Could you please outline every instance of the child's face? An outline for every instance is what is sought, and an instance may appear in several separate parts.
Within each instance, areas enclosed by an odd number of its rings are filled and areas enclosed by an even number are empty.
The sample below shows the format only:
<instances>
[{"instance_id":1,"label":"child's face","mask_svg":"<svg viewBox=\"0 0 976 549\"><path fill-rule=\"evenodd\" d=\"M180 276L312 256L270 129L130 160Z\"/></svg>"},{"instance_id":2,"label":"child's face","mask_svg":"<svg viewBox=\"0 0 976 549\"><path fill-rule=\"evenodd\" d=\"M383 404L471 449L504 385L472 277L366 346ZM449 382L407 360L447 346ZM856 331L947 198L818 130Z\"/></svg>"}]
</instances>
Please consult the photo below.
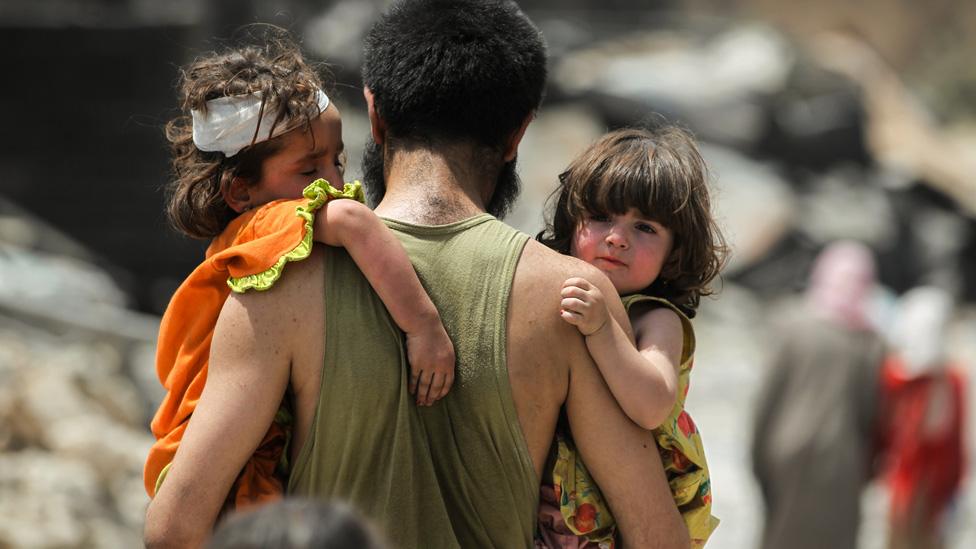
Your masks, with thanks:
<instances>
[{"instance_id":1,"label":"child's face","mask_svg":"<svg viewBox=\"0 0 976 549\"><path fill-rule=\"evenodd\" d=\"M343 185L344 164L345 158L340 114L334 104L330 103L326 110L310 124L311 132L294 130L282 136L283 146L278 152L265 160L262 169L261 179L249 189L253 205L258 205L282 198L289 199L300 198L305 187L315 179L324 178L335 188L341 189Z\"/></svg>"},{"instance_id":2,"label":"child's face","mask_svg":"<svg viewBox=\"0 0 976 549\"><path fill-rule=\"evenodd\" d=\"M624 215L588 215L578 226L571 244L570 254L595 266L607 275L620 294L632 293L648 286L658 277L673 247L673 236L671 231L656 221L644 218L638 210L632 208Z\"/></svg>"}]
</instances>

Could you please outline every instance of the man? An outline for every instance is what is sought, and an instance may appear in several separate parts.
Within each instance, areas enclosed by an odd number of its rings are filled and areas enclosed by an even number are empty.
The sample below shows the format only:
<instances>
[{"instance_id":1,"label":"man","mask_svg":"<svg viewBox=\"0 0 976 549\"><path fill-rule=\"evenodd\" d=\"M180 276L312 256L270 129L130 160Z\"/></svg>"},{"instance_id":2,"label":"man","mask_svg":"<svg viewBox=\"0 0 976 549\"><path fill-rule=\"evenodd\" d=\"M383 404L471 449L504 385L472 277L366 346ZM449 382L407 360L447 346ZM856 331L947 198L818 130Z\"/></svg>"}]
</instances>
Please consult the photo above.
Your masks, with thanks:
<instances>
[{"instance_id":1,"label":"man","mask_svg":"<svg viewBox=\"0 0 976 549\"><path fill-rule=\"evenodd\" d=\"M147 517L147 544L181 538L177 543L195 543L214 521L227 486L259 438L287 388L291 392L297 413L290 493L345 499L371 520L399 547L529 547L532 543L540 479L561 408L565 410L579 450L614 511L624 543L637 547L689 547L687 531L673 502L653 439L623 415L589 356L579 331L559 318L560 288L566 278L583 275L608 295L616 295L611 284L596 268L553 252L487 215L504 213L518 192L514 162L519 142L540 103L546 76L544 44L537 29L511 2L407 0L397 4L375 24L366 40L363 74L373 141L365 157L366 177L377 210L400 237L454 342L458 359L455 385L447 397L429 409L412 404L402 342L379 301L341 249L319 249L311 260L295 264L271 292L231 296L215 332L207 387L189 429L197 441L187 450L187 437ZM614 315L627 326L622 305L614 303Z\"/></svg>"}]
</instances>

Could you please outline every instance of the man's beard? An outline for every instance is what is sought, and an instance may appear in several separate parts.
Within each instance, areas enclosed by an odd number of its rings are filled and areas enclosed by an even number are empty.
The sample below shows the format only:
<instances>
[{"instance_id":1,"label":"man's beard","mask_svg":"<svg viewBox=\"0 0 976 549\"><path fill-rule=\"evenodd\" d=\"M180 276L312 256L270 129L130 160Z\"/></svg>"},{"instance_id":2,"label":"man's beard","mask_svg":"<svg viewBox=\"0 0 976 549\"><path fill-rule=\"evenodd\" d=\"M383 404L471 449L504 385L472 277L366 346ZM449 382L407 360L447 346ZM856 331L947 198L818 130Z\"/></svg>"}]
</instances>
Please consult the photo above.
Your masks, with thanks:
<instances>
[{"instance_id":1,"label":"man's beard","mask_svg":"<svg viewBox=\"0 0 976 549\"><path fill-rule=\"evenodd\" d=\"M503 164L502 168L497 178L494 191L486 207L488 213L500 219L505 217L512 209L520 193L521 182L516 169L517 158ZM363 154L362 162L363 178L367 203L372 208L376 207L385 195L386 189L384 173L385 169L383 153L383 149L372 140L368 139Z\"/></svg>"},{"instance_id":2,"label":"man's beard","mask_svg":"<svg viewBox=\"0 0 976 549\"><path fill-rule=\"evenodd\" d=\"M513 207L520 193L521 182L516 169L517 158L513 158L511 161L504 163L496 181L494 191L487 205L487 212L497 218L501 219L508 215Z\"/></svg>"},{"instance_id":3,"label":"man's beard","mask_svg":"<svg viewBox=\"0 0 976 549\"><path fill-rule=\"evenodd\" d=\"M370 138L367 138L367 142L364 148L361 166L363 173L364 190L368 206L374 210L385 195L386 190L384 172L385 168L382 148Z\"/></svg>"}]
</instances>

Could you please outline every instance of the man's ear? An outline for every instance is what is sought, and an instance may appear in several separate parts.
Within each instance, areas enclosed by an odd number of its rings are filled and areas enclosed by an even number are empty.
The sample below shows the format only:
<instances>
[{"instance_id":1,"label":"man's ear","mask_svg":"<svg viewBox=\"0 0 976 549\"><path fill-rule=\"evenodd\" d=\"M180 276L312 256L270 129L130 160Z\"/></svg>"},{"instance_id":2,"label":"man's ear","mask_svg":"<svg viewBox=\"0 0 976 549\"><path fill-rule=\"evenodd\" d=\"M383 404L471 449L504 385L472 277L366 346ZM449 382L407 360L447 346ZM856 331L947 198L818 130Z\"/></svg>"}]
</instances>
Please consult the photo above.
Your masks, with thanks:
<instances>
[{"instance_id":1,"label":"man's ear","mask_svg":"<svg viewBox=\"0 0 976 549\"><path fill-rule=\"evenodd\" d=\"M240 177L233 177L230 184L221 189L221 194L225 202L229 205L231 209L238 213L242 213L252 207L250 192L250 188L246 181Z\"/></svg>"},{"instance_id":2,"label":"man's ear","mask_svg":"<svg viewBox=\"0 0 976 549\"><path fill-rule=\"evenodd\" d=\"M372 138L377 145L382 145L385 140L385 131L386 133L385 123L380 117L375 106L375 97L372 91L364 85L363 92L365 100L366 100Z\"/></svg>"},{"instance_id":3,"label":"man's ear","mask_svg":"<svg viewBox=\"0 0 976 549\"><path fill-rule=\"evenodd\" d=\"M526 131L528 126L535 117L535 111L531 111L526 117L518 129L512 133L507 142L505 147L503 159L504 162L509 162L513 160L517 154L518 147Z\"/></svg>"}]
</instances>

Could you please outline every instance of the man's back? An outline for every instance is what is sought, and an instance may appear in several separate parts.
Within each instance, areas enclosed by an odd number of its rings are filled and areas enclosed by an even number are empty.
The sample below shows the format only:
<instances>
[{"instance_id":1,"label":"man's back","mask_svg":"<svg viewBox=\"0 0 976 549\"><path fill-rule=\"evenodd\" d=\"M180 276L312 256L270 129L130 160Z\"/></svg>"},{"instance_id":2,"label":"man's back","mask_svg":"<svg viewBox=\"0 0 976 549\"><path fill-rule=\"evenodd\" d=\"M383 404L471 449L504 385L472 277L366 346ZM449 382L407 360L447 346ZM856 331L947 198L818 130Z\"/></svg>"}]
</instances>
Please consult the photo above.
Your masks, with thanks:
<instances>
[{"instance_id":1,"label":"man's back","mask_svg":"<svg viewBox=\"0 0 976 549\"><path fill-rule=\"evenodd\" d=\"M287 494L345 501L378 525L388 539L403 548L460 548L454 535L432 463L419 411L407 389L409 379L400 331L345 249L319 246L311 259L294 265L288 276L282 278L276 303L280 310L267 311L275 324L287 324L287 315L300 311L301 321L291 323L297 345L286 352L294 356L290 377L295 413L292 459Z\"/></svg>"},{"instance_id":2,"label":"man's back","mask_svg":"<svg viewBox=\"0 0 976 549\"><path fill-rule=\"evenodd\" d=\"M399 336L391 332L380 303L340 253L326 254L326 348L321 388L308 437L297 459L289 490L305 495L345 498L383 526L389 537L402 547L518 547L531 545L539 482L522 435L511 391L506 364L506 318L513 275L527 237L485 214L451 224L433 227L387 222L401 239L453 339L458 360L455 386L448 396L431 408L416 408L404 394L407 368ZM361 334L368 345L358 345L354 335Z\"/></svg>"},{"instance_id":3,"label":"man's back","mask_svg":"<svg viewBox=\"0 0 976 549\"><path fill-rule=\"evenodd\" d=\"M512 281L523 247L529 238L486 214L439 226L422 226L393 221L386 222L397 233L438 311L455 346L457 365L455 386L441 404L420 411L430 446L430 451L457 537L462 547L511 547L531 544L538 493L538 481L521 432L509 382L505 352L508 334L506 320Z\"/></svg>"},{"instance_id":4,"label":"man's back","mask_svg":"<svg viewBox=\"0 0 976 549\"><path fill-rule=\"evenodd\" d=\"M416 408L405 394L407 368L402 350L395 351L383 342L368 347L388 349L368 358L347 334L362 331L361 321L384 324L381 329L362 332L372 339L389 340L387 323L373 312L382 307L373 294L371 307L363 304L362 293L372 293L354 277L337 277L334 262L351 263L340 254L329 252L326 267L326 357L317 404L299 410L300 416L316 418L296 464L290 489L301 494L345 498L382 524L390 537L405 547L475 546L518 547L532 544L540 474L563 405L588 466L605 493L629 542L650 547L665 540L661 532L683 532L653 440L622 413L589 357L578 331L559 318L559 288L567 276L589 276L612 292L612 285L591 266L551 251L485 214L447 225L427 227L389 221L403 243L455 343L458 358L457 379L451 393L432 408ZM352 308L340 307L341 294L351 296ZM392 496L402 508L383 504ZM401 517L417 523L400 528ZM367 477L376 488L363 490ZM390 362L390 371L376 365ZM376 442L388 436L388 446ZM367 313L357 320L357 309ZM299 416L300 430L307 421Z\"/></svg>"},{"instance_id":5,"label":"man's back","mask_svg":"<svg viewBox=\"0 0 976 549\"><path fill-rule=\"evenodd\" d=\"M319 248L310 260L294 264L272 293L234 296L243 308L238 323L257 345L270 344L292 358L289 378L296 406L295 449L300 449L289 490L296 493L349 500L371 519L380 522L388 536L401 547L528 546L533 528L538 480L561 407L565 409L583 458L613 509L626 543L643 547L687 547L687 534L674 504L651 436L626 418L610 394L576 329L559 318L559 289L566 276L589 276L609 293L613 287L595 268L547 249L488 217L498 236L512 241L501 255L513 270L492 271L499 256L488 251L479 235L467 255L451 250L428 256L428 265L417 264L422 279L430 277L432 295L454 336L448 309L456 306L469 325L499 328L498 320L507 321L502 340L476 342L483 353L496 356L505 348L505 364L459 351L458 377L452 392L432 408L417 408L407 391L408 373L402 342L380 302L343 250ZM431 279L459 262L469 266L461 282L488 281L503 289L511 282L506 314L490 313L461 296L439 295ZM491 387L466 387L465 379L478 379L489 370L495 378ZM504 413L484 412L486 393L497 400L487 406ZM466 368L484 368L488 363L492 369L466 375ZM354 351L354 356L336 359L336 351ZM481 390L480 397L466 398L471 389ZM346 334L333 332L335 326L348 330ZM465 436L453 437L455 428Z\"/></svg>"}]
</instances>

